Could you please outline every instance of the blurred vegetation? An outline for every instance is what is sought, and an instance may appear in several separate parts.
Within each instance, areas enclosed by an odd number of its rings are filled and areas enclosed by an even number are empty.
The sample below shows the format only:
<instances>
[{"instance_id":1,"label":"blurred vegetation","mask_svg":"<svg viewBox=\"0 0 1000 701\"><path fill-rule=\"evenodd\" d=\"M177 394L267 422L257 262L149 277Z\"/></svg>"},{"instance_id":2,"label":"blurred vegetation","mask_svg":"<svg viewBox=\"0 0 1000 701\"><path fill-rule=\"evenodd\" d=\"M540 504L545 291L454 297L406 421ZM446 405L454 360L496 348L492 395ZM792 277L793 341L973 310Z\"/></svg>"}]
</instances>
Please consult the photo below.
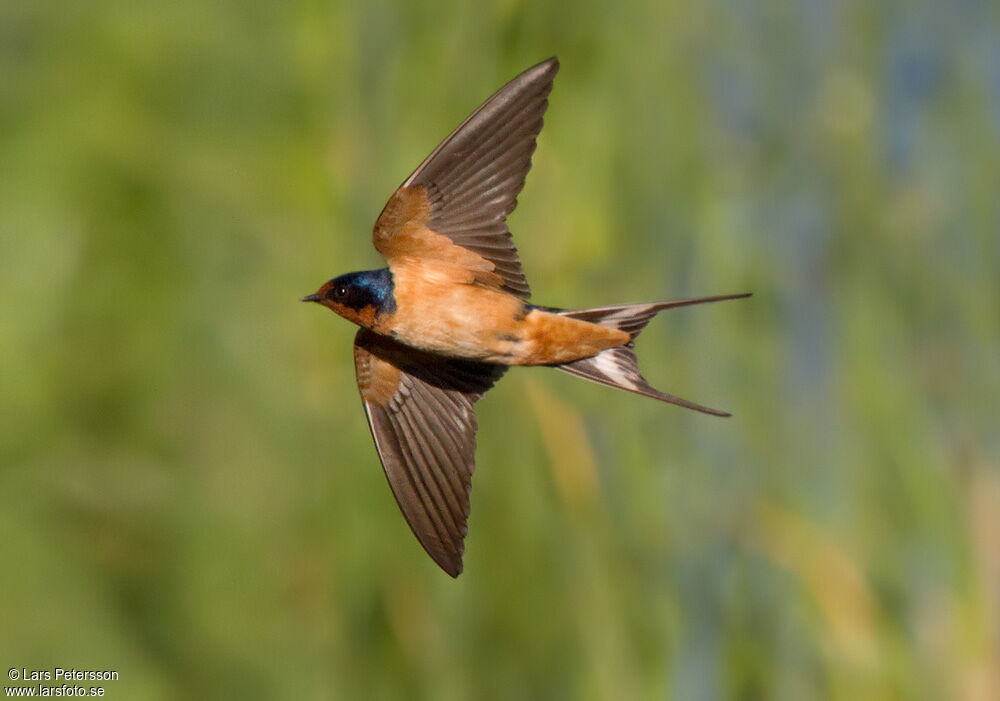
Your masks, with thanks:
<instances>
[{"instance_id":1,"label":"blurred vegetation","mask_svg":"<svg viewBox=\"0 0 1000 701\"><path fill-rule=\"evenodd\" d=\"M0 657L6 667L118 669L109 698L1000 699L1000 6L992 2L637 2L267 2L3 0L0 13ZM666 313L638 344L649 380L668 391L735 412L728 421L701 416L538 369L513 370L480 404L479 456L465 574L455 582L436 569L407 530L382 476L355 390L349 324L296 300L336 273L382 265L370 244L370 226L391 191L443 136L507 78L553 53L563 60L531 174L511 224L539 304L574 306L753 290L752 300Z\"/></svg>"}]
</instances>

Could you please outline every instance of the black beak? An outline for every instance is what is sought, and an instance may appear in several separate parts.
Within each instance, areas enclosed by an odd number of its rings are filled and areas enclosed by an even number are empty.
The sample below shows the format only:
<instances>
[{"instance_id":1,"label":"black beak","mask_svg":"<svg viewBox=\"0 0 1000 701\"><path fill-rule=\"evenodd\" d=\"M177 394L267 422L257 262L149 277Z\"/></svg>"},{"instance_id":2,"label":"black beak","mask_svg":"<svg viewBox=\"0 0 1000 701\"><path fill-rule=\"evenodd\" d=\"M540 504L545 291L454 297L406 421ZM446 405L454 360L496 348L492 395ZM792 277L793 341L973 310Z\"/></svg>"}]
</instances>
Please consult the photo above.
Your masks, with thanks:
<instances>
[{"instance_id":1,"label":"black beak","mask_svg":"<svg viewBox=\"0 0 1000 701\"><path fill-rule=\"evenodd\" d=\"M306 296L305 296L300 299L301 302L320 302L320 297L316 294L311 294Z\"/></svg>"}]
</instances>

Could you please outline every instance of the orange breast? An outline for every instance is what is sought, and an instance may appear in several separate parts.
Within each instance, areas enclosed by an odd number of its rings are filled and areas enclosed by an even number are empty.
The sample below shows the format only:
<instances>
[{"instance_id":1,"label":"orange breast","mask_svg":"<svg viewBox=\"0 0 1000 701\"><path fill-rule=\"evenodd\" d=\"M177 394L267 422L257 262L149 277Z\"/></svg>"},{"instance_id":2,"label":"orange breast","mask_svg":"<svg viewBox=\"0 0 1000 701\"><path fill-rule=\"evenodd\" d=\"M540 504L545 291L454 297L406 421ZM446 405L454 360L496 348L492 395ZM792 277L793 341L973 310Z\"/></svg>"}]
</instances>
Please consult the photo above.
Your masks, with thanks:
<instances>
[{"instance_id":1,"label":"orange breast","mask_svg":"<svg viewBox=\"0 0 1000 701\"><path fill-rule=\"evenodd\" d=\"M390 317L376 322L375 330L416 348L445 355L511 365L540 365L561 363L594 355L602 350L627 343L630 337L624 332L538 310L526 310L523 301L511 294L477 284L468 270L442 261L412 259L392 266L396 312Z\"/></svg>"}]
</instances>

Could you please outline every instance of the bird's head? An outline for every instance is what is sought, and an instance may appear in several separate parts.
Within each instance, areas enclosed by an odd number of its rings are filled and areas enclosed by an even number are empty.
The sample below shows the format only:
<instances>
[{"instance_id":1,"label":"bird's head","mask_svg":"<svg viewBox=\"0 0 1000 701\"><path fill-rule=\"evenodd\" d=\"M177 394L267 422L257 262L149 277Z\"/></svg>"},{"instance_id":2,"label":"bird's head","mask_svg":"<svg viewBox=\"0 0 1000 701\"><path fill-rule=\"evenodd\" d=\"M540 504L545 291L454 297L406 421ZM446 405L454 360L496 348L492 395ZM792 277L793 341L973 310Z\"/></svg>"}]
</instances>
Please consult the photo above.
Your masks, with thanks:
<instances>
[{"instance_id":1,"label":"bird's head","mask_svg":"<svg viewBox=\"0 0 1000 701\"><path fill-rule=\"evenodd\" d=\"M303 297L301 301L318 303L330 309L342 317L364 328L370 328L374 325L376 316L382 312L390 312L395 310L392 276L388 269L372 271L364 271L345 274L324 283L316 293Z\"/></svg>"}]
</instances>

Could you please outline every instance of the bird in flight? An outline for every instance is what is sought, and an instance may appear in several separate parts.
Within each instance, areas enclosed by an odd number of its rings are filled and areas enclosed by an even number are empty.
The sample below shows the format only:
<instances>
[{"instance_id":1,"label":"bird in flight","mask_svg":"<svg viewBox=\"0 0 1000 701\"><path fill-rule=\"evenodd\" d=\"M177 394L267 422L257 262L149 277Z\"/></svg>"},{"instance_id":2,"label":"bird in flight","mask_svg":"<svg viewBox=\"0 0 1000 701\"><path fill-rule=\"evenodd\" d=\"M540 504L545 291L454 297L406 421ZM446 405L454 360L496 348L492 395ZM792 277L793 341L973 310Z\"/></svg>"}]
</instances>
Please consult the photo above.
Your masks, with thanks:
<instances>
[{"instance_id":1,"label":"bird in flight","mask_svg":"<svg viewBox=\"0 0 1000 701\"><path fill-rule=\"evenodd\" d=\"M530 289L506 223L525 181L559 63L555 56L523 72L490 97L437 146L393 194L373 226L373 245L389 264L385 269L349 273L330 280L301 301L316 302L361 327L354 340L356 379L375 445L390 486L408 525L431 558L453 578L461 573L474 464L476 421L472 406L512 366L550 366L585 379L716 416L729 415L654 389L640 373L632 344L651 318L664 309L749 296L741 294L571 310L529 304Z\"/></svg>"}]
</instances>

